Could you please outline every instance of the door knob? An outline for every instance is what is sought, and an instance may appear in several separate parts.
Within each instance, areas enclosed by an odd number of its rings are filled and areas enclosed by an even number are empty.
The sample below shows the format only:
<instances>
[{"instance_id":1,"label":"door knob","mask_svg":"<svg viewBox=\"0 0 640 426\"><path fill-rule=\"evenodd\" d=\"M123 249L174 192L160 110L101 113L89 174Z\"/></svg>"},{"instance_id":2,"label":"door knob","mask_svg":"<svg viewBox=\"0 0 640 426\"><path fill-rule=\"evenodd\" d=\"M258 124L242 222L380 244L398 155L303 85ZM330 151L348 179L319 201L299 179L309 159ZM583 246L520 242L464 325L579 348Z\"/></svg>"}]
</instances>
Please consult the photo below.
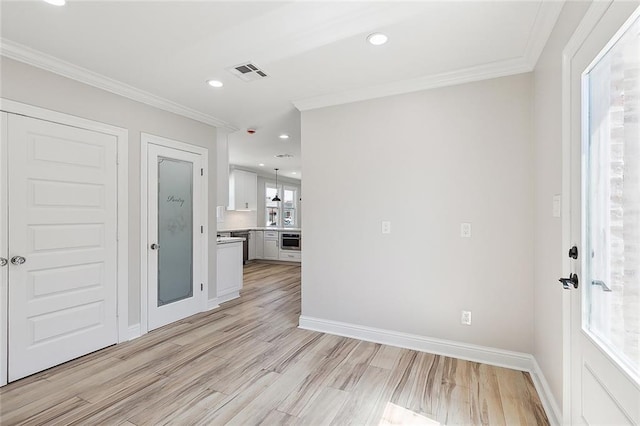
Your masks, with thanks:
<instances>
[{"instance_id":1,"label":"door knob","mask_svg":"<svg viewBox=\"0 0 640 426\"><path fill-rule=\"evenodd\" d=\"M0 267L3 267L7 265L8 261L6 258L1 258L0 256Z\"/></svg>"},{"instance_id":2,"label":"door knob","mask_svg":"<svg viewBox=\"0 0 640 426\"><path fill-rule=\"evenodd\" d=\"M26 261L26 259L24 257L20 256L14 256L13 258L12 256L11 263L14 265L20 265L25 263Z\"/></svg>"},{"instance_id":3,"label":"door knob","mask_svg":"<svg viewBox=\"0 0 640 426\"><path fill-rule=\"evenodd\" d=\"M575 289L577 289L579 285L579 282L577 274L575 274L571 273L569 278L560 278L559 280L562 284L564 289L571 289L572 286Z\"/></svg>"},{"instance_id":4,"label":"door knob","mask_svg":"<svg viewBox=\"0 0 640 426\"><path fill-rule=\"evenodd\" d=\"M151 249L154 250L158 250L160 246L158 245L160 244L152 243L150 246Z\"/></svg>"}]
</instances>

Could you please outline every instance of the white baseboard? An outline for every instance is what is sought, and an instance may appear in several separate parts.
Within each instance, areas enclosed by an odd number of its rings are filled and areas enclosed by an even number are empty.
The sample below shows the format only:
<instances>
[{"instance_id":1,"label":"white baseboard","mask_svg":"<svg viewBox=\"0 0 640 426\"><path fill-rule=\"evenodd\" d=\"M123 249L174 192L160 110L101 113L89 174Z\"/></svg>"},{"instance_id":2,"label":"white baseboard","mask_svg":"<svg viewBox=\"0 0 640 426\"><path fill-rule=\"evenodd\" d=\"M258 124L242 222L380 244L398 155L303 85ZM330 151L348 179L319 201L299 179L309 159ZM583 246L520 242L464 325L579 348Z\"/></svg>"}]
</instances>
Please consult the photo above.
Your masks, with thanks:
<instances>
[{"instance_id":1,"label":"white baseboard","mask_svg":"<svg viewBox=\"0 0 640 426\"><path fill-rule=\"evenodd\" d=\"M551 425L558 426L562 425L562 412L557 402L552 393L549 385L540 367L535 358L532 355L532 369L529 371L536 389Z\"/></svg>"},{"instance_id":2,"label":"white baseboard","mask_svg":"<svg viewBox=\"0 0 640 426\"><path fill-rule=\"evenodd\" d=\"M299 328L347 337L409 349L457 358L502 367L529 372L550 422L553 425L560 425L561 412L546 380L534 357L530 354L441 339L341 322L304 316L299 317Z\"/></svg>"},{"instance_id":3,"label":"white baseboard","mask_svg":"<svg viewBox=\"0 0 640 426\"><path fill-rule=\"evenodd\" d=\"M206 311L209 311L215 309L219 307L219 299L215 298L207 300L207 304Z\"/></svg>"},{"instance_id":4,"label":"white baseboard","mask_svg":"<svg viewBox=\"0 0 640 426\"><path fill-rule=\"evenodd\" d=\"M458 358L503 367L526 371L530 371L532 366L530 354L509 351L487 347L405 333L334 321L301 316L299 320L299 327L305 329L343 336L378 343Z\"/></svg>"},{"instance_id":5,"label":"white baseboard","mask_svg":"<svg viewBox=\"0 0 640 426\"><path fill-rule=\"evenodd\" d=\"M221 304L239 297L239 291L235 291L228 293L218 297L216 300L218 304Z\"/></svg>"},{"instance_id":6,"label":"white baseboard","mask_svg":"<svg viewBox=\"0 0 640 426\"><path fill-rule=\"evenodd\" d=\"M137 324L129 326L128 331L128 340L132 340L141 336L141 326L140 324Z\"/></svg>"}]
</instances>

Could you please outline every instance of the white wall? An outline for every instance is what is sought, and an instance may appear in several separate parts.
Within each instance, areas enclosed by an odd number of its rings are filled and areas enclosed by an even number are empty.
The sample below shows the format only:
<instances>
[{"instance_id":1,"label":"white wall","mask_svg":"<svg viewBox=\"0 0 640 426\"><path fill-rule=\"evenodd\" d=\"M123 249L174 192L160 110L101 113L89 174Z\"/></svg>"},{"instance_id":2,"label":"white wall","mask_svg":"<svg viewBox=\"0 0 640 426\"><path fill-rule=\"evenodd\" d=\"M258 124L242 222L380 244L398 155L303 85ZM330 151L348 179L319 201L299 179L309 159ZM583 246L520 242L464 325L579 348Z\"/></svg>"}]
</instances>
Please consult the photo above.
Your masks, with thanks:
<instances>
[{"instance_id":1,"label":"white wall","mask_svg":"<svg viewBox=\"0 0 640 426\"><path fill-rule=\"evenodd\" d=\"M140 323L140 205L141 201L140 186L140 133L144 132L209 148L209 257L209 294L215 297L216 268L216 128L172 113L167 112L25 64L2 57L0 97L125 128L129 130L129 282L129 325Z\"/></svg>"},{"instance_id":2,"label":"white wall","mask_svg":"<svg viewBox=\"0 0 640 426\"><path fill-rule=\"evenodd\" d=\"M302 167L304 175L304 259L302 273L302 315L529 353L533 351L533 175L531 129L531 74L508 77L302 112ZM473 222L472 239L460 239L460 222ZM460 310L473 311L473 326L460 325ZM381 235L381 220L391 220L392 234Z\"/></svg>"},{"instance_id":3,"label":"white wall","mask_svg":"<svg viewBox=\"0 0 640 426\"><path fill-rule=\"evenodd\" d=\"M534 329L534 355L544 374L559 407L562 407L563 359L562 308L563 289L557 278L562 277L562 259L567 255L562 248L562 236L561 219L552 217L552 202L554 194L560 194L562 189L562 51L589 6L587 2L566 2L562 12L533 73L534 91L535 200L535 210Z\"/></svg>"}]
</instances>

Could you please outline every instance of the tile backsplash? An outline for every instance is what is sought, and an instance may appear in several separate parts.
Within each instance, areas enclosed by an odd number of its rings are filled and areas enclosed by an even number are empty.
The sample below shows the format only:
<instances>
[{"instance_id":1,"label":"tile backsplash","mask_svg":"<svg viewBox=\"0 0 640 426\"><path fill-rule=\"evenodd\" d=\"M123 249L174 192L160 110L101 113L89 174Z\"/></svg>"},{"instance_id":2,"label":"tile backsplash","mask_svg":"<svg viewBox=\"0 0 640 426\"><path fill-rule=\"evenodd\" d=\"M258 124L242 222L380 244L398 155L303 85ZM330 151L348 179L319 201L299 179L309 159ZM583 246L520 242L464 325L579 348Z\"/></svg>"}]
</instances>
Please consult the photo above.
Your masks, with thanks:
<instances>
[{"instance_id":1,"label":"tile backsplash","mask_svg":"<svg viewBox=\"0 0 640 426\"><path fill-rule=\"evenodd\" d=\"M218 220L217 229L220 230L238 229L247 228L255 228L257 225L257 211L235 211L229 210L224 212L222 221Z\"/></svg>"}]
</instances>

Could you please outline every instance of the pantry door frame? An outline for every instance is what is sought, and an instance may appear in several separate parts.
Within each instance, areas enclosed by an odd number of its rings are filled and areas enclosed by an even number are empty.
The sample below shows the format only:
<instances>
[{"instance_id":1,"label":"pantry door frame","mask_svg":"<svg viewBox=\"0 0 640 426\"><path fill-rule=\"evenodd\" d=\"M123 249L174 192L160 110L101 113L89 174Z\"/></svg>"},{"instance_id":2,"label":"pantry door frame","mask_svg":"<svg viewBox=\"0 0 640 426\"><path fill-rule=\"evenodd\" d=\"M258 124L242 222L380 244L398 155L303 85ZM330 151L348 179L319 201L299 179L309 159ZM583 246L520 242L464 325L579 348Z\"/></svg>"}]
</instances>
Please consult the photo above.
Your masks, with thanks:
<instances>
[{"instance_id":1,"label":"pantry door frame","mask_svg":"<svg viewBox=\"0 0 640 426\"><path fill-rule=\"evenodd\" d=\"M0 112L4 113L21 115L32 118L102 133L116 137L117 141L117 282L117 322L118 334L117 343L121 343L129 340L128 312L128 155L128 130L118 127L95 121L26 104L0 97ZM7 115L3 114L0 130L0 148L2 152L2 164L0 164L0 197L6 207L6 194L8 179L6 166L7 130ZM3 331L0 335L0 386L7 385L8 351L7 334ZM8 283L0 288L0 329L7 330L8 325ZM4 213L0 213L0 228L5 229L7 218Z\"/></svg>"}]
</instances>

